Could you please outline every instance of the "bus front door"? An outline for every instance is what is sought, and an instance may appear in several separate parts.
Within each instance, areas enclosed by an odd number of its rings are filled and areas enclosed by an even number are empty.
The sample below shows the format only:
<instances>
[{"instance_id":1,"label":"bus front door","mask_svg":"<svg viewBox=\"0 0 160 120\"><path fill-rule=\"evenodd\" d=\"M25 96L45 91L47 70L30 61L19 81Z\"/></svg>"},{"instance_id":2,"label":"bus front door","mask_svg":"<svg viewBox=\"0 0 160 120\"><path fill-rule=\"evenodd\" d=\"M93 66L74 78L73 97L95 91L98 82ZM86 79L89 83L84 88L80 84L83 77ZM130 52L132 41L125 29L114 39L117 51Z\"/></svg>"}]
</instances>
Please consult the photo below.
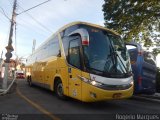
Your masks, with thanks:
<instances>
[{"instance_id":1,"label":"bus front door","mask_svg":"<svg viewBox=\"0 0 160 120\"><path fill-rule=\"evenodd\" d=\"M69 76L69 96L74 98L77 99L81 100L81 80L79 76L81 76L82 72L81 71L81 57L80 52L81 54L80 49L81 51L80 47L80 43L81 41L80 37L76 36L78 37L71 37L69 41L69 45L68 58L69 66L68 70Z\"/></svg>"},{"instance_id":2,"label":"bus front door","mask_svg":"<svg viewBox=\"0 0 160 120\"><path fill-rule=\"evenodd\" d=\"M69 73L69 96L77 99L81 100L81 81L79 76L81 76L81 71L74 68L69 68L69 71L71 71L71 73Z\"/></svg>"}]
</instances>

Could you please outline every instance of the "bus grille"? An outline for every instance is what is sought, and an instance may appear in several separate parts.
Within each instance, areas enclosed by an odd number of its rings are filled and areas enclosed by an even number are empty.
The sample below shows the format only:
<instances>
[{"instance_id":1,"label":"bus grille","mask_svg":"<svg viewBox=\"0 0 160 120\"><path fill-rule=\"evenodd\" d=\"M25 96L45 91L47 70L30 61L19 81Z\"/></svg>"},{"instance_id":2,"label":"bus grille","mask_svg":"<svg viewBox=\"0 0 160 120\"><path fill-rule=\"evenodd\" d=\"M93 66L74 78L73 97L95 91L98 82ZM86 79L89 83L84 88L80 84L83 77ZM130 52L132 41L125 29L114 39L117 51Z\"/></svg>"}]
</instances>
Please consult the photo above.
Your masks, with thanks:
<instances>
[{"instance_id":1,"label":"bus grille","mask_svg":"<svg viewBox=\"0 0 160 120\"><path fill-rule=\"evenodd\" d=\"M103 84L100 88L107 90L122 90L129 89L132 85L131 84L123 85L109 85Z\"/></svg>"}]
</instances>

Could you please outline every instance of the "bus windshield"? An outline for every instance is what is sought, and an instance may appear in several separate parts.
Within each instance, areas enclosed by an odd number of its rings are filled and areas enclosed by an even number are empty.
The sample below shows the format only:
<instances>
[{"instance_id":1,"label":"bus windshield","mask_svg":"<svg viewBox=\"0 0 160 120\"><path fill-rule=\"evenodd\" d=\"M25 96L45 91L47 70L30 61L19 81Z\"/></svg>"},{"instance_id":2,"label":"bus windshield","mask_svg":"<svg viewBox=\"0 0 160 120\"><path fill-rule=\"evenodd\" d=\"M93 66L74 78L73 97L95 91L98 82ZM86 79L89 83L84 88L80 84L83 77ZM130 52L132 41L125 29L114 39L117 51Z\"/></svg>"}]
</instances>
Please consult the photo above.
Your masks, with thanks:
<instances>
[{"instance_id":1,"label":"bus windshield","mask_svg":"<svg viewBox=\"0 0 160 120\"><path fill-rule=\"evenodd\" d=\"M114 78L119 77L125 78L126 77L131 76L130 58L129 57L128 51L127 51L124 43L120 37L120 36L114 34L110 32L108 32L104 30L99 29L90 27L87 27L87 28L89 35L89 44L84 46L83 45L84 55L84 62L87 69L92 73L99 74L105 76Z\"/></svg>"}]
</instances>

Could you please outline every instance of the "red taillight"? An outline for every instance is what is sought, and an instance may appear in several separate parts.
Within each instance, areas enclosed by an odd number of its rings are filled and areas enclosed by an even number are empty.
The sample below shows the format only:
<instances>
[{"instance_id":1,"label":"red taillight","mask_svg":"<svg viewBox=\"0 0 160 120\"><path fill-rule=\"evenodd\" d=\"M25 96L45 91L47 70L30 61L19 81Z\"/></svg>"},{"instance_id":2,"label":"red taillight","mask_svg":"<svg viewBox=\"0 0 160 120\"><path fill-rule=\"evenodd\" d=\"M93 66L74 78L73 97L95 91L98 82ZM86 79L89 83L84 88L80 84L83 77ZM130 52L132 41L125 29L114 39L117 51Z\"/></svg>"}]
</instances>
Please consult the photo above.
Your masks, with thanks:
<instances>
[{"instance_id":1,"label":"red taillight","mask_svg":"<svg viewBox=\"0 0 160 120\"><path fill-rule=\"evenodd\" d=\"M141 86L142 84L142 77L140 75L138 78L138 85Z\"/></svg>"},{"instance_id":2,"label":"red taillight","mask_svg":"<svg viewBox=\"0 0 160 120\"><path fill-rule=\"evenodd\" d=\"M142 55L144 53L142 52L138 52L138 55Z\"/></svg>"},{"instance_id":3,"label":"red taillight","mask_svg":"<svg viewBox=\"0 0 160 120\"><path fill-rule=\"evenodd\" d=\"M89 40L83 40L82 43L82 45L89 45Z\"/></svg>"}]
</instances>

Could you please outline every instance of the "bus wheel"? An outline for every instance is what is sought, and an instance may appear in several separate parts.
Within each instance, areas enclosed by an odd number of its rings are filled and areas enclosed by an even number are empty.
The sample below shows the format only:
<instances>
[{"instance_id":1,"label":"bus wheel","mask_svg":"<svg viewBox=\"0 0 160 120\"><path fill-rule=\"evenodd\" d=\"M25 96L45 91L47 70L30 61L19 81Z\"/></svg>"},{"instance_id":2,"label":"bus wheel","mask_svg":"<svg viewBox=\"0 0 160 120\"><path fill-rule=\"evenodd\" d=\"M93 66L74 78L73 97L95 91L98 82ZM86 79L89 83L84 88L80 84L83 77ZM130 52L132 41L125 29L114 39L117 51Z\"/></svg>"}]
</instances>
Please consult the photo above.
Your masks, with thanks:
<instances>
[{"instance_id":1,"label":"bus wheel","mask_svg":"<svg viewBox=\"0 0 160 120\"><path fill-rule=\"evenodd\" d=\"M61 81L62 80L58 80L57 82L56 80L55 88L55 92L58 97L58 98L63 99L65 99L65 97L63 89L63 85Z\"/></svg>"},{"instance_id":2,"label":"bus wheel","mask_svg":"<svg viewBox=\"0 0 160 120\"><path fill-rule=\"evenodd\" d=\"M29 76L28 83L28 84L31 88L32 84L32 81L31 76Z\"/></svg>"}]
</instances>

